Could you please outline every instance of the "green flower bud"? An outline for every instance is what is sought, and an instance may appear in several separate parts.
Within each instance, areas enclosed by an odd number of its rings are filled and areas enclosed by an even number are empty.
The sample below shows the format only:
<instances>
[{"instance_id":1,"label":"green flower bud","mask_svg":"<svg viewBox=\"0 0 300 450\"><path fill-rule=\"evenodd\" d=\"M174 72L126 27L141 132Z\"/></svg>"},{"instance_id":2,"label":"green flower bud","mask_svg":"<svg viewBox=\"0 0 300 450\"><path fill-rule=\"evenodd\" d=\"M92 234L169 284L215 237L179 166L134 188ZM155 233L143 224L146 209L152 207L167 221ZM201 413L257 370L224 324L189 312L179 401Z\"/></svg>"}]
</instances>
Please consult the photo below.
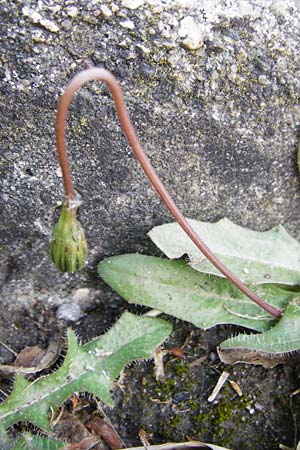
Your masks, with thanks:
<instances>
[{"instance_id":1,"label":"green flower bud","mask_svg":"<svg viewBox=\"0 0 300 450\"><path fill-rule=\"evenodd\" d=\"M53 236L50 245L50 252L51 258L57 269L63 272L75 272L83 267L88 253L86 237L83 229L77 219L77 215L76 208L72 208L68 209L64 203L59 221L53 228Z\"/></svg>"}]
</instances>

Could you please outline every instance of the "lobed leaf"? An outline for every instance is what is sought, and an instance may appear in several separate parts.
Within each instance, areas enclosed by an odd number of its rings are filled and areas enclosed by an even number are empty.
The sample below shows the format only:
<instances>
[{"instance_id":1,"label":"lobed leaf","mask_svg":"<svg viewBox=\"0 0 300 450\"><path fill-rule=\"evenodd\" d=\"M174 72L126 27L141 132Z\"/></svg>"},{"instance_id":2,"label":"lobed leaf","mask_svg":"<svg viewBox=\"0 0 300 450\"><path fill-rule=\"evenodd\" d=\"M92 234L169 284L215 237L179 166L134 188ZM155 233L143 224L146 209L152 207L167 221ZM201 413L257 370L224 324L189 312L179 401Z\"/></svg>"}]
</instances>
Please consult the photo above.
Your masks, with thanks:
<instances>
[{"instance_id":1,"label":"lobed leaf","mask_svg":"<svg viewBox=\"0 0 300 450\"><path fill-rule=\"evenodd\" d=\"M265 312L242 293L230 282L226 279L193 270L185 261L175 261L136 254L128 254L105 259L99 265L99 272L104 281L129 302L150 307L191 323L198 327L206 329L215 325L229 323L243 326L259 331L267 331L274 323L274 318ZM255 292L269 303L279 308L284 308L288 301L294 298L297 294L272 285L260 285L255 287Z\"/></svg>"},{"instance_id":2,"label":"lobed leaf","mask_svg":"<svg viewBox=\"0 0 300 450\"><path fill-rule=\"evenodd\" d=\"M223 362L231 364L238 362L244 362L254 364L260 364L266 367L273 367L278 364L286 362L290 357L291 353L300 349L300 336L299 332L300 326L300 297L294 298L287 306L284 311L283 315L279 322L271 329L261 334L240 334L224 341L218 350L220 358Z\"/></svg>"},{"instance_id":3,"label":"lobed leaf","mask_svg":"<svg viewBox=\"0 0 300 450\"><path fill-rule=\"evenodd\" d=\"M126 312L108 333L83 346L78 344L75 334L72 330L68 330L68 351L62 366L55 372L32 382L27 381L23 375L17 375L11 395L0 405L0 442L8 439L5 429L20 421L27 421L37 426L44 431L50 431L49 411L55 412L64 401L74 392L89 392L108 404L112 404L110 393L110 385L118 375L125 364L137 359L152 357L155 348L171 333L171 325L162 319L146 317L139 317Z\"/></svg>"},{"instance_id":4,"label":"lobed leaf","mask_svg":"<svg viewBox=\"0 0 300 450\"><path fill-rule=\"evenodd\" d=\"M291 285L300 285L300 243L294 239L279 225L266 232L259 232L240 227L225 218L215 223L208 223L192 220L188 220L202 240L231 271L247 284L260 284L271 283ZM179 258L187 253L192 267L201 272L223 276L206 258L176 222L155 227L148 234L152 240L166 256L172 259Z\"/></svg>"}]
</instances>

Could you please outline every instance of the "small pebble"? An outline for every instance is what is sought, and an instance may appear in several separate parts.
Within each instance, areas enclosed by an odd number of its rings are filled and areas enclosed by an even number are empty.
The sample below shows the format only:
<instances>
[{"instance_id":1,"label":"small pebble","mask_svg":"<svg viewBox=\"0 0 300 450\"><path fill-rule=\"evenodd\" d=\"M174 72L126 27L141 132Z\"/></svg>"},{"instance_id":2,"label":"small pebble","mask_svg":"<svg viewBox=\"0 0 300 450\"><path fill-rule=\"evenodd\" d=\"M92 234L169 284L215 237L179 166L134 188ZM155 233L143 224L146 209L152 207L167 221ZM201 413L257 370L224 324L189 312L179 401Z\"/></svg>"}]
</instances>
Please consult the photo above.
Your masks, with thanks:
<instances>
[{"instance_id":1,"label":"small pebble","mask_svg":"<svg viewBox=\"0 0 300 450\"><path fill-rule=\"evenodd\" d=\"M133 21L129 19L127 20L121 21L120 24L122 27L128 29L133 30L135 27L135 25Z\"/></svg>"},{"instance_id":2,"label":"small pebble","mask_svg":"<svg viewBox=\"0 0 300 450\"><path fill-rule=\"evenodd\" d=\"M100 8L102 15L107 19L109 19L112 15L113 14L111 10L108 6L104 5L101 5Z\"/></svg>"},{"instance_id":3,"label":"small pebble","mask_svg":"<svg viewBox=\"0 0 300 450\"><path fill-rule=\"evenodd\" d=\"M230 81L235 82L235 81L237 78L237 66L233 64L230 71L227 75L227 77Z\"/></svg>"},{"instance_id":4,"label":"small pebble","mask_svg":"<svg viewBox=\"0 0 300 450\"><path fill-rule=\"evenodd\" d=\"M62 172L61 167L58 167L55 171L55 172L57 176L57 177L62 178Z\"/></svg>"},{"instance_id":5,"label":"small pebble","mask_svg":"<svg viewBox=\"0 0 300 450\"><path fill-rule=\"evenodd\" d=\"M260 85L264 86L268 86L270 83L270 82L266 76L265 75L261 75L258 77L258 81Z\"/></svg>"},{"instance_id":6,"label":"small pebble","mask_svg":"<svg viewBox=\"0 0 300 450\"><path fill-rule=\"evenodd\" d=\"M72 22L69 20L64 20L61 25L63 29L67 31L71 29L72 27Z\"/></svg>"},{"instance_id":7,"label":"small pebble","mask_svg":"<svg viewBox=\"0 0 300 450\"><path fill-rule=\"evenodd\" d=\"M112 2L111 7L113 13L117 13L119 10L119 9L118 5L117 5L113 3Z\"/></svg>"},{"instance_id":8,"label":"small pebble","mask_svg":"<svg viewBox=\"0 0 300 450\"><path fill-rule=\"evenodd\" d=\"M59 30L59 28L54 22L47 19L44 19L41 15L41 14L35 11L31 11L29 12L28 13L29 18L30 17L33 23L41 25L44 28L51 32L57 33ZM24 12L24 7L23 10L23 14L26 15Z\"/></svg>"},{"instance_id":9,"label":"small pebble","mask_svg":"<svg viewBox=\"0 0 300 450\"><path fill-rule=\"evenodd\" d=\"M79 288L74 292L73 297L74 301L77 302L81 302L85 301L89 298L90 294L90 289L88 288Z\"/></svg>"},{"instance_id":10,"label":"small pebble","mask_svg":"<svg viewBox=\"0 0 300 450\"><path fill-rule=\"evenodd\" d=\"M79 305L78 305L74 303L66 303L58 307L56 312L56 316L58 320L62 320L74 322L78 321L82 315L81 309L80 309Z\"/></svg>"},{"instance_id":11,"label":"small pebble","mask_svg":"<svg viewBox=\"0 0 300 450\"><path fill-rule=\"evenodd\" d=\"M71 17L73 18L77 16L78 12L78 8L75 6L73 6L67 9L67 14Z\"/></svg>"},{"instance_id":12,"label":"small pebble","mask_svg":"<svg viewBox=\"0 0 300 450\"><path fill-rule=\"evenodd\" d=\"M251 416L252 415L255 413L255 410L252 406L248 405L250 406L246 406L246 408L249 412Z\"/></svg>"},{"instance_id":13,"label":"small pebble","mask_svg":"<svg viewBox=\"0 0 300 450\"><path fill-rule=\"evenodd\" d=\"M178 31L179 37L186 38L182 42L183 47L189 50L193 51L198 49L202 47L204 43L204 37L201 29L199 23L195 22L194 18L190 16L186 16L185 18L181 20L180 24L179 33Z\"/></svg>"},{"instance_id":14,"label":"small pebble","mask_svg":"<svg viewBox=\"0 0 300 450\"><path fill-rule=\"evenodd\" d=\"M247 59L248 56L246 52L242 47L238 52L236 56L236 58L238 62L242 62Z\"/></svg>"}]
</instances>

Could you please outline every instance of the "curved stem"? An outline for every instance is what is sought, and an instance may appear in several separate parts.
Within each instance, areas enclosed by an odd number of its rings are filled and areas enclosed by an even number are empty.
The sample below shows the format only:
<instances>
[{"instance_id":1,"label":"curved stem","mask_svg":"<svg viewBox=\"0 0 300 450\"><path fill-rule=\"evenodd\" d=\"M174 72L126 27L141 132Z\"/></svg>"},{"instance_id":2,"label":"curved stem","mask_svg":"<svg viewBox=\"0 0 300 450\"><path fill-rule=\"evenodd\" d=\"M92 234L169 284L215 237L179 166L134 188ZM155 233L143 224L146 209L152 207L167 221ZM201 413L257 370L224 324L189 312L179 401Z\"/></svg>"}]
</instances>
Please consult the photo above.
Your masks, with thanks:
<instances>
[{"instance_id":1,"label":"curved stem","mask_svg":"<svg viewBox=\"0 0 300 450\"><path fill-rule=\"evenodd\" d=\"M58 154L63 176L67 204L70 204L75 197L75 192L73 187L71 174L69 165L65 140L65 134L67 115L69 107L75 93L88 81L99 80L104 82L108 85L114 100L118 116L128 141L143 169L152 184L177 222L183 229L198 248L215 267L226 277L239 288L242 292L266 311L277 318L281 317L281 311L267 303L254 293L221 262L202 241L178 208L152 166L141 145L139 142L125 105L121 88L115 77L107 70L100 68L89 68L76 74L69 83L59 101L56 119L56 134Z\"/></svg>"}]
</instances>

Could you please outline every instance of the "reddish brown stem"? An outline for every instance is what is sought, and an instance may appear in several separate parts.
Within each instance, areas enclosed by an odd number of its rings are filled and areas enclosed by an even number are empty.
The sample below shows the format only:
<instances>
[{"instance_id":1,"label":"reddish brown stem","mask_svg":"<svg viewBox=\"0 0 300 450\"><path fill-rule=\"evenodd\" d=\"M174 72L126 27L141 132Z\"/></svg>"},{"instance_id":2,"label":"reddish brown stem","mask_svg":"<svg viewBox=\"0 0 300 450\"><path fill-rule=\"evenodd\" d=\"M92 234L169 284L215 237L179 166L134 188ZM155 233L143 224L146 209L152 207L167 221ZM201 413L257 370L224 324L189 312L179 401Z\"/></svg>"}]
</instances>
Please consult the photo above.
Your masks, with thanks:
<instances>
[{"instance_id":1,"label":"reddish brown stem","mask_svg":"<svg viewBox=\"0 0 300 450\"><path fill-rule=\"evenodd\" d=\"M127 139L143 169L151 183L158 193L177 222L183 229L198 248L215 267L226 277L239 288L242 292L266 311L277 318L281 318L281 311L267 303L253 292L222 263L202 241L183 215L173 200L151 164L136 136L135 131L126 108L121 88L115 77L107 70L100 68L88 68L75 75L73 79L69 82L63 95L61 96L58 107L56 121L56 134L58 154L63 176L65 190L66 200L68 204L75 198L75 194L69 165L65 140L65 135L67 115L69 107L75 93L86 83L90 81L99 80L104 82L108 85L114 100L118 116Z\"/></svg>"}]
</instances>

